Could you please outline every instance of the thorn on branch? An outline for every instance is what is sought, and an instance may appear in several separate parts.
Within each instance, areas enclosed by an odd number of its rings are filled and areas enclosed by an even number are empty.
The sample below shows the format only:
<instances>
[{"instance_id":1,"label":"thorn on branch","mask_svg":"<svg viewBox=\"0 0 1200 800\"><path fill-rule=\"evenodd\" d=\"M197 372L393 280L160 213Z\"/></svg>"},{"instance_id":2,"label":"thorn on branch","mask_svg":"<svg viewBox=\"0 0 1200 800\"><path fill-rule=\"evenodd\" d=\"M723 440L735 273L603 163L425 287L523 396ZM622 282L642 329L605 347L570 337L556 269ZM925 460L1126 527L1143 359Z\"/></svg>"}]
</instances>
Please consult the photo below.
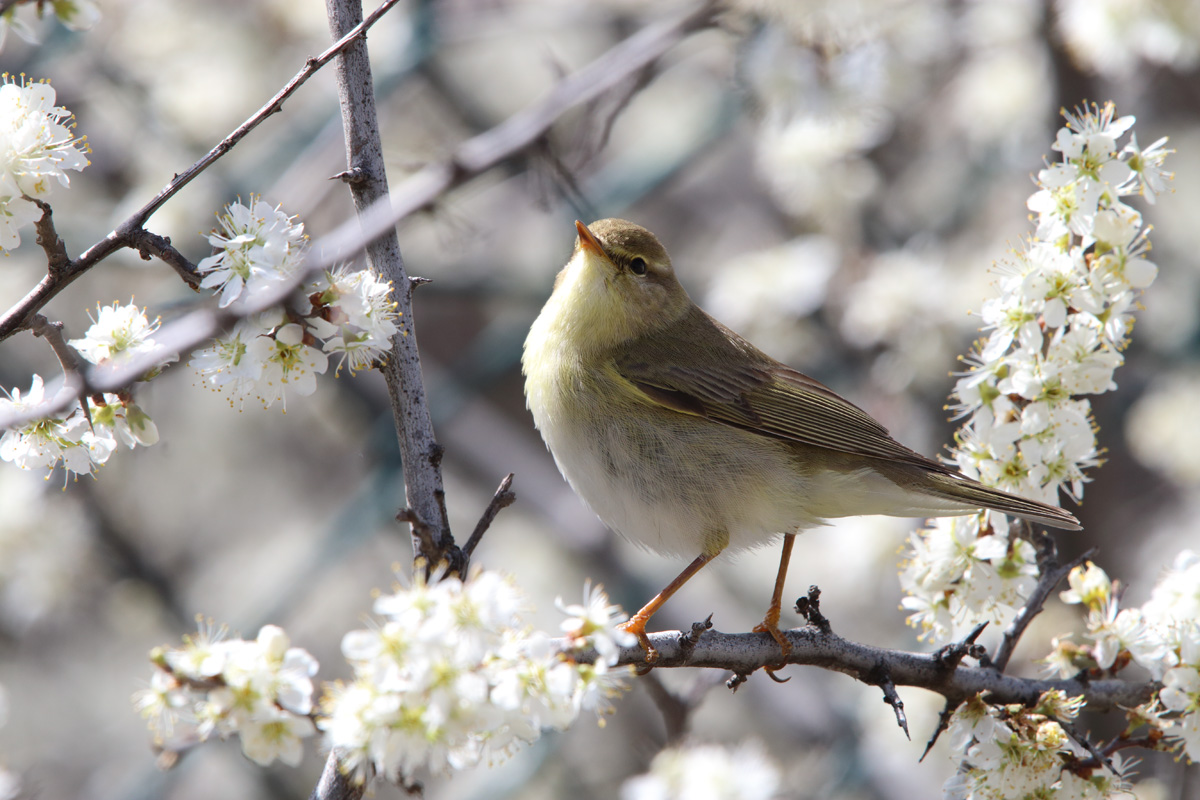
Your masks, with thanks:
<instances>
[{"instance_id":1,"label":"thorn on branch","mask_svg":"<svg viewBox=\"0 0 1200 800\"><path fill-rule=\"evenodd\" d=\"M1055 719L1062 729L1091 755L1095 762L1096 767L1102 765L1117 775L1121 774L1111 760L1110 756L1106 753L1101 751L1087 736L1082 734L1071 724L1061 719Z\"/></svg>"},{"instance_id":2,"label":"thorn on branch","mask_svg":"<svg viewBox=\"0 0 1200 800\"><path fill-rule=\"evenodd\" d=\"M154 234L138 227L128 235L129 246L136 249L143 260L148 260L152 257L156 257L172 268L193 290L199 290L202 278L197 268L172 245L170 238Z\"/></svg>"},{"instance_id":3,"label":"thorn on branch","mask_svg":"<svg viewBox=\"0 0 1200 800\"><path fill-rule=\"evenodd\" d=\"M898 724L910 741L911 739L903 703L899 696L885 661L879 661L874 668L862 679L868 683L882 688L885 702L893 708Z\"/></svg>"},{"instance_id":4,"label":"thorn on branch","mask_svg":"<svg viewBox=\"0 0 1200 800\"><path fill-rule=\"evenodd\" d=\"M462 549L464 570L467 567L474 551L501 509L511 506L517 496L511 490L514 473L509 473L501 482L470 536Z\"/></svg>"},{"instance_id":5,"label":"thorn on branch","mask_svg":"<svg viewBox=\"0 0 1200 800\"><path fill-rule=\"evenodd\" d=\"M807 596L797 599L795 606L795 611L803 616L809 624L815 627L823 634L832 634L831 625L827 618L821 613L819 605L820 590L818 586L811 584Z\"/></svg>"},{"instance_id":6,"label":"thorn on branch","mask_svg":"<svg viewBox=\"0 0 1200 800\"><path fill-rule=\"evenodd\" d=\"M691 656L704 633L712 628L712 613L704 621L692 623L690 631L686 633L681 632L679 636L679 644L683 655L686 659Z\"/></svg>"},{"instance_id":7,"label":"thorn on branch","mask_svg":"<svg viewBox=\"0 0 1200 800\"><path fill-rule=\"evenodd\" d=\"M944 708L939 715L938 723L919 761L923 762L925 758L930 752L942 734L947 730L954 713L960 704L947 698Z\"/></svg>"},{"instance_id":8,"label":"thorn on branch","mask_svg":"<svg viewBox=\"0 0 1200 800\"><path fill-rule=\"evenodd\" d=\"M433 279L416 276L410 276L409 279L410 289L414 289L420 286L428 284L433 282Z\"/></svg>"},{"instance_id":9,"label":"thorn on branch","mask_svg":"<svg viewBox=\"0 0 1200 800\"><path fill-rule=\"evenodd\" d=\"M330 176L329 180L338 180L348 185L352 186L361 185L368 180L368 176L365 170L360 167L354 167Z\"/></svg>"},{"instance_id":10,"label":"thorn on branch","mask_svg":"<svg viewBox=\"0 0 1200 800\"><path fill-rule=\"evenodd\" d=\"M749 673L735 672L726 682L726 687L735 693L739 687L748 681L749 677Z\"/></svg>"},{"instance_id":11,"label":"thorn on branch","mask_svg":"<svg viewBox=\"0 0 1200 800\"><path fill-rule=\"evenodd\" d=\"M933 656L941 669L947 672L951 672L957 668L964 657L968 656L977 660L984 666L990 666L991 661L984 646L976 644L976 640L989 623L985 621L978 624L972 629L962 641L948 644L936 651Z\"/></svg>"}]
</instances>

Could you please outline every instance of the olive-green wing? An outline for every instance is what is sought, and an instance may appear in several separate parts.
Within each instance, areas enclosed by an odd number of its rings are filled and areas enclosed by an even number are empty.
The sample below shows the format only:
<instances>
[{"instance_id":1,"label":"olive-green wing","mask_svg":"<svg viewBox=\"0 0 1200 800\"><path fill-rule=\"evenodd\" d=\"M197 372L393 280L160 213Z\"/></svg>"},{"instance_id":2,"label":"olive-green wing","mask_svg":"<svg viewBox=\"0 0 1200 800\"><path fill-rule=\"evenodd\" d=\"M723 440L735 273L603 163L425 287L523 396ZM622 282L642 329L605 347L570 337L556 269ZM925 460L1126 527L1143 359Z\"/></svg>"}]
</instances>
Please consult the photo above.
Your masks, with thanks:
<instances>
[{"instance_id":1,"label":"olive-green wing","mask_svg":"<svg viewBox=\"0 0 1200 800\"><path fill-rule=\"evenodd\" d=\"M768 436L849 453L908 463L941 472L954 473L949 468L919 454L895 441L884 427L872 417L819 382L770 358L696 308L686 325L670 326L687 332L684 339L667 330L638 340L613 360L618 373L651 401L671 409Z\"/></svg>"}]
</instances>

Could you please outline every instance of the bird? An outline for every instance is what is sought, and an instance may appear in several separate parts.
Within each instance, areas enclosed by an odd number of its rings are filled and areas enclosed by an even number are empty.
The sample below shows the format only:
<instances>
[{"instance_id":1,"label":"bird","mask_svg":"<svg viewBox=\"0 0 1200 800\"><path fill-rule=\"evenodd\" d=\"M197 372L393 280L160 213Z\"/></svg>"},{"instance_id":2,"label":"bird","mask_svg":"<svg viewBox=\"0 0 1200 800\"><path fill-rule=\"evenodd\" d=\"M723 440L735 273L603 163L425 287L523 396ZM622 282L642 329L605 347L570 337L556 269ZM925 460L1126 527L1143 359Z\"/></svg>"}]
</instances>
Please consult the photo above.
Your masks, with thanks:
<instances>
[{"instance_id":1,"label":"bird","mask_svg":"<svg viewBox=\"0 0 1200 800\"><path fill-rule=\"evenodd\" d=\"M684 583L720 554L762 547L782 538L782 552L768 611L754 631L770 634L787 658L790 646L778 626L785 580L795 535L839 517L870 515L941 517L973 514L987 508L1056 529L1080 530L1078 519L1064 509L986 486L897 442L878 421L816 380L776 360L703 311L686 293L661 242L648 229L623 219L602 219L587 226L577 220L574 250L524 343L522 360L527 408L563 476L585 503L610 528L640 546L667 556L693 558L681 573L622 626L637 638L650 664L658 659L646 633L647 622Z\"/></svg>"}]
</instances>

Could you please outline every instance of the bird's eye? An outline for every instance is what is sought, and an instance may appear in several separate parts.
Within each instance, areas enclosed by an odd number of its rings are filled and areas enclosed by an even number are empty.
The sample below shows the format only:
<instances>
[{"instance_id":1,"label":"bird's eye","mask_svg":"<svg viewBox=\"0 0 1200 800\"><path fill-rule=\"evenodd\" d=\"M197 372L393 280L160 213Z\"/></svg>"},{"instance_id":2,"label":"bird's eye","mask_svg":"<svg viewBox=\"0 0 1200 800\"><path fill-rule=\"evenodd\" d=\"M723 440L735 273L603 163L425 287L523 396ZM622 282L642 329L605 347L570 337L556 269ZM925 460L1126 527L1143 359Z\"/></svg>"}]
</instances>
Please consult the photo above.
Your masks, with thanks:
<instances>
[{"instance_id":1,"label":"bird's eye","mask_svg":"<svg viewBox=\"0 0 1200 800\"><path fill-rule=\"evenodd\" d=\"M646 274L647 268L647 263L645 259L639 256L630 259L629 268L632 273L640 276Z\"/></svg>"}]
</instances>

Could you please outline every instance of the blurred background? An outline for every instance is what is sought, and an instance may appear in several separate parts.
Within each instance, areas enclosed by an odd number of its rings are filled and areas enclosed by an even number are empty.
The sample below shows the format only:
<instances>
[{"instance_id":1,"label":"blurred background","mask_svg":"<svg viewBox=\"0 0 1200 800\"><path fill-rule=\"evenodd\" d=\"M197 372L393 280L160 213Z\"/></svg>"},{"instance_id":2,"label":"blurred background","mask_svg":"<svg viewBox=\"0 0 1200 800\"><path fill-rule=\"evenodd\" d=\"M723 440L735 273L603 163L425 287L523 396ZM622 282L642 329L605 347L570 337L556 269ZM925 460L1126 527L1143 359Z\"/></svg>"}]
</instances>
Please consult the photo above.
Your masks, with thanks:
<instances>
[{"instance_id":1,"label":"blurred background","mask_svg":"<svg viewBox=\"0 0 1200 800\"><path fill-rule=\"evenodd\" d=\"M577 601L585 576L603 582L616 602L635 610L683 566L638 550L605 530L563 483L524 409L519 360L523 338L573 247L575 218L628 217L658 233L695 300L772 355L816 377L878 417L904 443L932 456L943 452L955 428L943 406L993 280L990 268L1031 231L1025 203L1060 122L1059 108L1113 99L1120 114L1135 114L1140 144L1170 135L1176 181L1155 206L1133 199L1150 222L1159 279L1147 292L1116 391L1093 400L1105 459L1077 512L1086 531L1058 536L1066 554L1100 546L1099 563L1127 587L1126 603L1139 604L1180 548L1200 546L1200 427L1196 423L1200 226L1200 4L1187 0L729 0L714 27L691 35L656 64L601 100L565 115L543 144L455 191L398 229L410 273L433 279L416 294L416 324L445 472L452 527L462 542L504 474L514 471L517 500L487 533L475 561L513 574L538 605L541 627L556 629L555 597ZM206 745L163 774L128 698L149 679L148 649L177 641L202 613L252 638L262 623L278 623L322 662L321 679L349 676L338 645L412 557L407 530L391 520L404 497L390 412L378 374L323 378L316 394L267 411L249 404L240 413L178 365L138 395L163 437L152 449L118 452L94 478L68 482L0 465L0 681L8 690L8 724L0 730L0 763L21 775L29 795L50 798L306 797L324 760L312 742L303 768L255 768L232 742ZM91 166L49 199L71 255L84 251L251 114L330 40L319 0L104 0L95 29L77 34L18 9L42 37L36 47L9 33L0 56L2 71L50 80L91 144ZM369 35L391 185L539 98L559 79L651 21L686 11L689 3L628 0L412 0L391 12ZM878 690L817 669L791 667L786 686L756 676L733 696L715 674L655 672L656 682L694 701L690 739L718 744L760 739L782 767L787 798L934 798L954 766L944 742L917 764L940 709L939 697L902 689L915 741L906 741ZM331 70L321 72L254 133L149 221L195 263L209 253L204 237L224 204L254 192L300 217L315 238L353 214L345 186L328 178L347 166ZM566 734L548 736L504 766L426 782L428 798L614 797L623 779L643 771L668 734L645 679L625 697L603 731L586 719ZM799 538L787 596L820 585L824 611L840 635L874 645L922 650L898 606L901 548L919 521L860 517ZM657 627L681 627L712 613L717 630L746 631L763 617L778 555L774 547L709 566L655 617ZM168 268L123 251L70 286L45 312L81 337L97 305L133 299L168 320L198 300ZM26 332L0 347L0 387L27 389L31 373L57 375L51 350ZM1142 769L1138 798L1200 798L1199 769L1152 756ZM45 260L27 228L21 247L0 262L0 306L11 307L45 274ZM1079 628L1078 611L1053 601L1024 639L1015 668L1034 675L1053 635ZM1098 735L1119 729L1092 719Z\"/></svg>"}]
</instances>

